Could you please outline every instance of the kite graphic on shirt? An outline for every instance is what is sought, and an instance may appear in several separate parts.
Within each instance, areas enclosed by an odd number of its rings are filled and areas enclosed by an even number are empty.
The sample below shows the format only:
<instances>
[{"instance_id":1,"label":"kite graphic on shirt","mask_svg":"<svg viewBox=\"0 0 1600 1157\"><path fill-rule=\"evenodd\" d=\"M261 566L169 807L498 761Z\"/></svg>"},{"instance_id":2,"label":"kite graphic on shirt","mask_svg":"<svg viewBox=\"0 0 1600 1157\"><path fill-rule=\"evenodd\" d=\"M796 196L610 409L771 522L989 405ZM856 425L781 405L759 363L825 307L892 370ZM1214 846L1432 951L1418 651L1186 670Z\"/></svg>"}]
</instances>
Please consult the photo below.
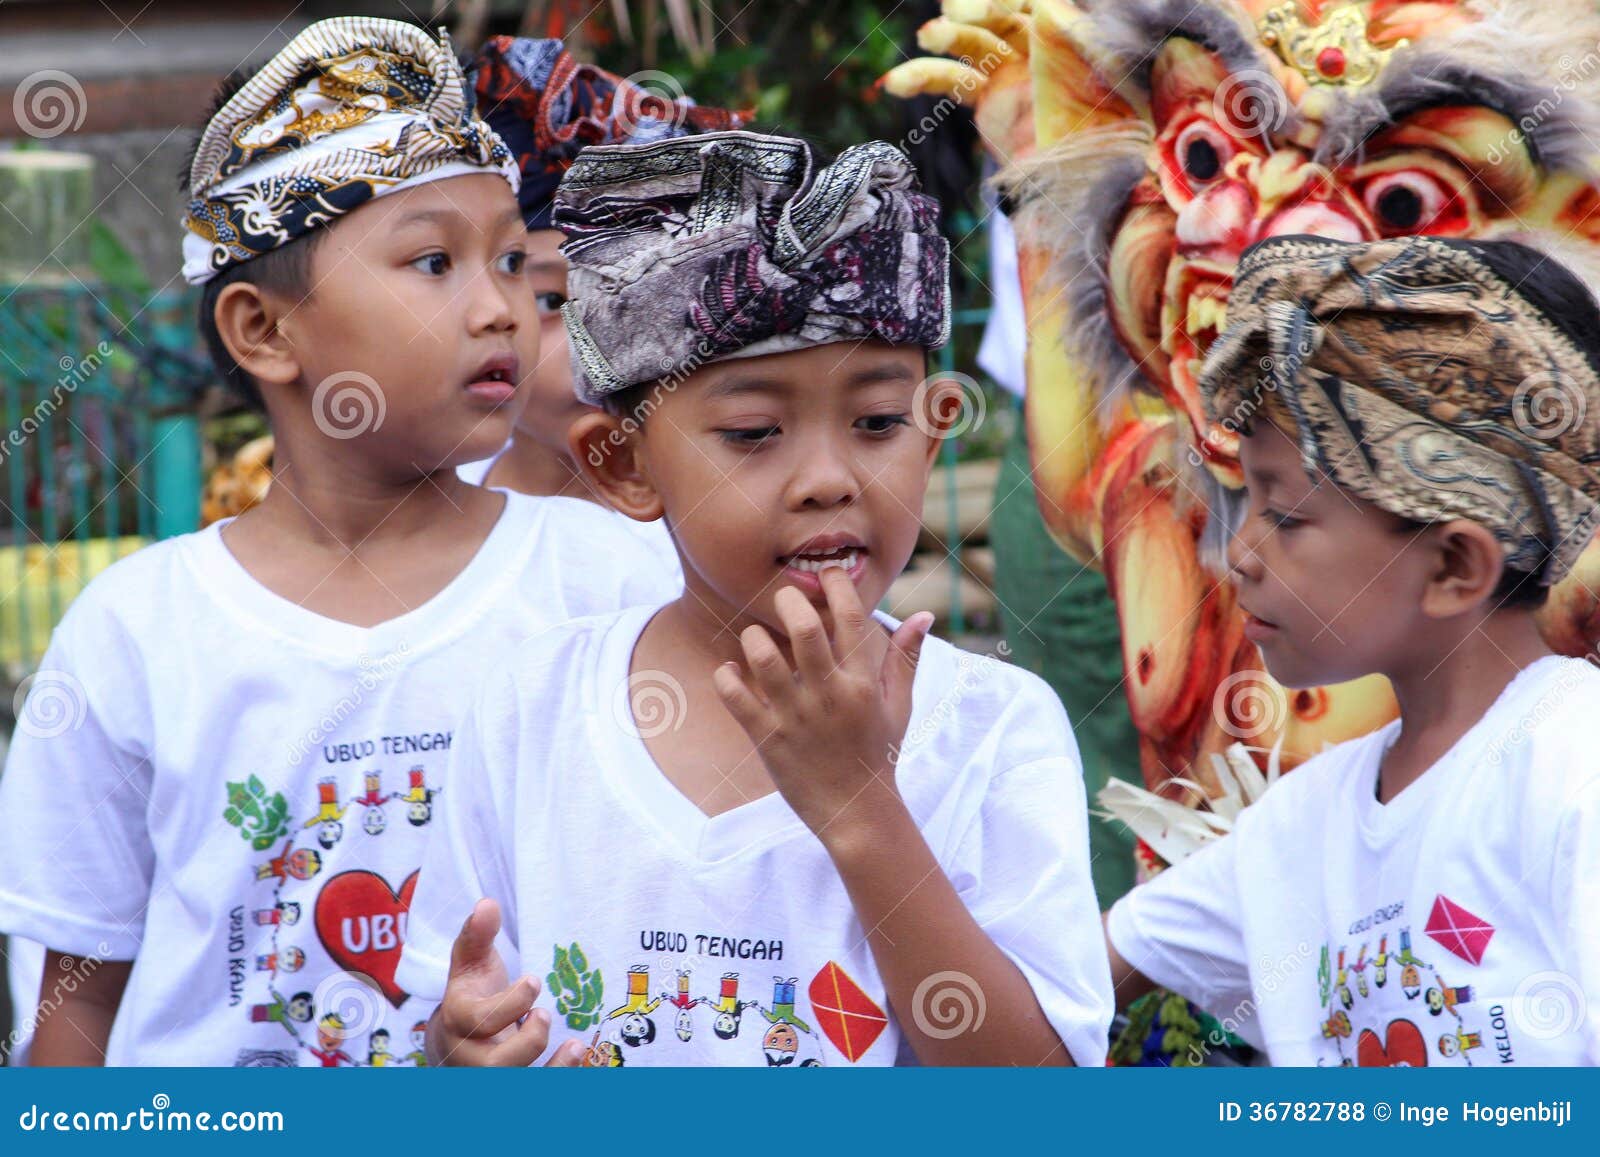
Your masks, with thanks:
<instances>
[{"instance_id":1,"label":"kite graphic on shirt","mask_svg":"<svg viewBox=\"0 0 1600 1157\"><path fill-rule=\"evenodd\" d=\"M1496 930L1492 925L1442 894L1437 895L1424 930L1427 935L1453 954L1473 965L1479 965Z\"/></svg>"},{"instance_id":2,"label":"kite graphic on shirt","mask_svg":"<svg viewBox=\"0 0 1600 1157\"><path fill-rule=\"evenodd\" d=\"M1483 1032L1465 1022L1476 998L1472 985L1450 985L1435 966L1415 953L1410 926L1397 929L1399 950L1390 955L1388 933L1379 938L1376 954L1369 959L1365 942L1360 946L1356 963L1347 967L1347 949L1337 948L1336 973L1329 974L1330 947L1324 945L1319 970L1319 990L1326 1019L1319 1025L1321 1038L1334 1042L1341 1065L1422 1067L1430 1063L1430 1034L1406 1016L1389 1018L1381 1027L1356 1027L1365 1012L1368 1018L1384 1006L1367 1004L1375 991L1382 998L1392 962L1400 965L1400 993L1406 1003L1421 998L1431 1017L1452 1019L1450 1030L1431 1037L1432 1047L1440 1057L1474 1065L1473 1054L1483 1047ZM1469 911L1441 896L1436 898L1426 930L1429 936L1456 955L1474 965L1480 964L1495 929ZM1509 1045L1500 1046L1502 1063L1510 1059ZM1346 1042L1355 1037L1354 1058L1346 1052ZM1356 972L1355 994L1349 989L1348 974ZM1366 969L1372 969L1373 987L1366 983Z\"/></svg>"},{"instance_id":3,"label":"kite graphic on shirt","mask_svg":"<svg viewBox=\"0 0 1600 1157\"><path fill-rule=\"evenodd\" d=\"M813 978L808 989L811 1006L820 1030L841 1054L852 1063L863 1057L888 1027L888 1016L877 1002L835 962L829 961ZM935 990L929 1005L936 1005L942 995L953 995L954 989Z\"/></svg>"}]
</instances>

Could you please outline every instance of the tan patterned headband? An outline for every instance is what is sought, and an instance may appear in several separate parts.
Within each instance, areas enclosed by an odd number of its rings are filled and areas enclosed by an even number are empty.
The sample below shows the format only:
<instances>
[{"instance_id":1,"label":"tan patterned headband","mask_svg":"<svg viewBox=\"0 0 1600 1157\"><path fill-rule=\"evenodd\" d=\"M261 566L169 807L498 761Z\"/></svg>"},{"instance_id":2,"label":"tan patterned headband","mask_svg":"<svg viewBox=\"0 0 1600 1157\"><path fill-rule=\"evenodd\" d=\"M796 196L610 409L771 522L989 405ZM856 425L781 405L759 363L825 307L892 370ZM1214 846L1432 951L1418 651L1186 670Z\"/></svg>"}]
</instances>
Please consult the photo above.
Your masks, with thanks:
<instances>
[{"instance_id":1,"label":"tan patterned headband","mask_svg":"<svg viewBox=\"0 0 1600 1157\"><path fill-rule=\"evenodd\" d=\"M1507 565L1550 585L1568 572L1600 524L1600 376L1577 344L1487 262L1477 244L1422 236L1353 244L1310 237L1285 237L1264 242L1244 255L1231 293L1227 326L1206 360L1199 385L1216 422L1236 429L1268 406L1288 413L1306 468L1330 475L1339 486L1396 515L1424 522L1466 517L1491 529L1505 549Z\"/></svg>"}]
</instances>

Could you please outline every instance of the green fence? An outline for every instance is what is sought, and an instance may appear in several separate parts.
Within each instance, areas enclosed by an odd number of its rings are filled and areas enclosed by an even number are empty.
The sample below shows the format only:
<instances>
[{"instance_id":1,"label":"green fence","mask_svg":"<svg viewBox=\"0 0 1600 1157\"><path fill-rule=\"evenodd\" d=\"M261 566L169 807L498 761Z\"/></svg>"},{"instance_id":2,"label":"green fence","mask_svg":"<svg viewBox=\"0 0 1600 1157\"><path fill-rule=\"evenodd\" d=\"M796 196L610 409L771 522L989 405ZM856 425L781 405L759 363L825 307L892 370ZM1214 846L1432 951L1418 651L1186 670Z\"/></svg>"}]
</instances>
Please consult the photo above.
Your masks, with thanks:
<instances>
[{"instance_id":1,"label":"green fence","mask_svg":"<svg viewBox=\"0 0 1600 1157\"><path fill-rule=\"evenodd\" d=\"M193 530L198 524L201 487L201 442L195 397L213 377L195 347L192 294L165 292L146 300L102 286L75 281L64 286L0 288L0 675L16 682L37 664L64 609L88 581L113 562L149 542ZM937 369L971 372L988 309L968 308L955 311L954 339L936 358ZM995 447L966 438L945 442L939 460L948 466L970 453L993 454ZM959 634L965 627L957 560L951 557L951 627ZM981 285L983 254L979 248L966 265ZM947 473L946 503L955 509L954 474ZM956 233L969 239L982 236L966 219ZM991 421L1006 407L1003 401L988 408ZM998 397L986 380L981 387L991 403ZM978 434L976 441L993 442L993 430Z\"/></svg>"},{"instance_id":2,"label":"green fence","mask_svg":"<svg viewBox=\"0 0 1600 1157\"><path fill-rule=\"evenodd\" d=\"M199 522L200 444L194 399L208 376L192 352L191 298L182 294L159 294L145 301L80 282L58 287L16 286L0 295L0 667L14 680L36 665L64 608L92 576L146 542L194 529Z\"/></svg>"}]
</instances>

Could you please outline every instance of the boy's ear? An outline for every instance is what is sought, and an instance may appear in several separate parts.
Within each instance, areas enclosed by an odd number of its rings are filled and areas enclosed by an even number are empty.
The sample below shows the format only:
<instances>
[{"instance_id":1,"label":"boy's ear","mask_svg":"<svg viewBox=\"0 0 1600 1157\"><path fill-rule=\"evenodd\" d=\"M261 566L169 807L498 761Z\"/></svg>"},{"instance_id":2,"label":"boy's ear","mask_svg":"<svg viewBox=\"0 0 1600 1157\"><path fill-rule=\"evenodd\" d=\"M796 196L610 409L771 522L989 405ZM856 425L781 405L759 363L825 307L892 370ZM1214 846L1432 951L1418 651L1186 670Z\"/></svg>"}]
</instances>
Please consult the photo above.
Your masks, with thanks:
<instances>
[{"instance_id":1,"label":"boy's ear","mask_svg":"<svg viewBox=\"0 0 1600 1157\"><path fill-rule=\"evenodd\" d=\"M1454 519L1431 528L1438 560L1436 571L1424 590L1422 611L1430 617L1444 619L1469 611L1488 600L1498 584L1504 565L1505 554L1494 534L1479 523L1464 519Z\"/></svg>"},{"instance_id":2,"label":"boy's ear","mask_svg":"<svg viewBox=\"0 0 1600 1157\"><path fill-rule=\"evenodd\" d=\"M662 517L664 508L655 487L641 467L640 456L642 435L638 426L630 420L626 428L623 420L606 411L597 409L583 414L572 423L567 434L569 451L591 486L613 507L636 520L648 522Z\"/></svg>"},{"instance_id":3,"label":"boy's ear","mask_svg":"<svg viewBox=\"0 0 1600 1157\"><path fill-rule=\"evenodd\" d=\"M982 421L984 401L981 391L971 379L952 371L932 373L913 395L913 423L930 438L925 454L930 468L944 442L972 430Z\"/></svg>"},{"instance_id":4,"label":"boy's ear","mask_svg":"<svg viewBox=\"0 0 1600 1157\"><path fill-rule=\"evenodd\" d=\"M217 299L214 316L217 331L234 362L256 382L287 387L300 379L302 368L292 343L284 333L281 323L288 309L282 298L248 282L236 282L223 289Z\"/></svg>"}]
</instances>

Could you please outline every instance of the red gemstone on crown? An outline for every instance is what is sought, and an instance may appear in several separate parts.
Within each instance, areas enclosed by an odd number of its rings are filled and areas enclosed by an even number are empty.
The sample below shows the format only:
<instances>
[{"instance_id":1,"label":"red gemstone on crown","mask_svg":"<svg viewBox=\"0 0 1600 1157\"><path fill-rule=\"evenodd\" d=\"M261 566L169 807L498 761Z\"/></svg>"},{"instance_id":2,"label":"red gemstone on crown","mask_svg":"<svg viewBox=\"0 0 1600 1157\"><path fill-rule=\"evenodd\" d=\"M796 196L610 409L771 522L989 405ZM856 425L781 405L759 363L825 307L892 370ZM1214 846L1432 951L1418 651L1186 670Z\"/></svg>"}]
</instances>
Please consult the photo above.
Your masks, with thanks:
<instances>
[{"instance_id":1,"label":"red gemstone on crown","mask_svg":"<svg viewBox=\"0 0 1600 1157\"><path fill-rule=\"evenodd\" d=\"M1327 46L1318 52L1316 58L1316 65L1321 74L1330 78L1338 78L1344 74L1347 64L1345 53L1341 48L1334 46Z\"/></svg>"}]
</instances>

